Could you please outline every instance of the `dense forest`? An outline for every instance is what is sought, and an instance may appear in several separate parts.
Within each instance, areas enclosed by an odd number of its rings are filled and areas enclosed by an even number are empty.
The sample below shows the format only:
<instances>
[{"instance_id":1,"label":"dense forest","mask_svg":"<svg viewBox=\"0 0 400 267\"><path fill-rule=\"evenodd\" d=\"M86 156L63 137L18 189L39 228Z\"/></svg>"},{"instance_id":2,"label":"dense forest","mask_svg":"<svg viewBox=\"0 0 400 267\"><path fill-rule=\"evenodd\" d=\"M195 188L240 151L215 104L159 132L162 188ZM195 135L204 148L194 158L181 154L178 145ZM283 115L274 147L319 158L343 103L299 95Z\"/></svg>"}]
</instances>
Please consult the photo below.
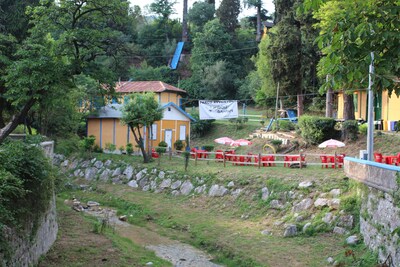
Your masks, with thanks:
<instances>
[{"instance_id":1,"label":"dense forest","mask_svg":"<svg viewBox=\"0 0 400 267\"><path fill-rule=\"evenodd\" d=\"M341 89L349 93L355 89L366 88L368 80L368 66L371 61L371 51L375 56L375 90L387 90L398 93L400 43L399 24L399 1L393 0L275 0L275 13L265 10L261 0L222 0L217 10L213 0L195 2L189 9L186 2L182 19L172 19L171 15L175 12L174 1L156 0L149 6L152 16L144 16L139 6L130 6L127 0L2 0L0 6L0 130L0 142L21 123L36 129L43 135L61 136L80 132L85 113L78 112L76 107L84 100L90 100L92 107L101 106L105 95L113 95L112 86L119 80L160 80L187 90L188 96L185 102L187 106L194 105L198 99L236 99L244 103L267 107L274 106L277 90L281 101L285 107L296 107L299 115L309 110L321 110L325 108L325 95ZM177 70L168 67L178 41L186 41ZM346 95L345 117L351 119L352 103L351 93ZM238 19L242 8L253 8L254 16ZM266 21L273 22L273 27L267 30L264 26Z\"/></svg>"}]
</instances>

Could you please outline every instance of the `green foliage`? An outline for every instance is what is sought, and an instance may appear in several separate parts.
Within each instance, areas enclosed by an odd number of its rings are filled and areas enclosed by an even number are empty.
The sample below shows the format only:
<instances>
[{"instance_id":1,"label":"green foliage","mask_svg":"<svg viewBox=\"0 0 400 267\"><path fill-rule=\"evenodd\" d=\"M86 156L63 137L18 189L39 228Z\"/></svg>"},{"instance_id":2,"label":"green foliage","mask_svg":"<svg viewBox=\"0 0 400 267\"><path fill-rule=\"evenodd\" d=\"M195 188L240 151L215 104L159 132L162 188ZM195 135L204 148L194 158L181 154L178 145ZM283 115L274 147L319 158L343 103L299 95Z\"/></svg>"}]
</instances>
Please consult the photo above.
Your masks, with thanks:
<instances>
[{"instance_id":1,"label":"green foliage","mask_svg":"<svg viewBox=\"0 0 400 267\"><path fill-rule=\"evenodd\" d=\"M73 135L67 138L57 139L55 142L55 152L59 154L61 154L68 157L69 156L75 152L75 153L79 151L80 141L79 137L75 135Z\"/></svg>"},{"instance_id":2,"label":"green foliage","mask_svg":"<svg viewBox=\"0 0 400 267\"><path fill-rule=\"evenodd\" d=\"M191 122L191 133L193 137L201 137L203 136L210 131L213 126L213 122L216 120L200 120L199 118L199 114L197 113L191 113L191 116L196 120L195 122Z\"/></svg>"},{"instance_id":3,"label":"green foliage","mask_svg":"<svg viewBox=\"0 0 400 267\"><path fill-rule=\"evenodd\" d=\"M32 231L28 234L28 238L36 234L39 219L50 204L50 199L53 195L54 183L54 174L49 161L39 147L31 145L18 141L6 141L0 147L0 228L7 225L16 229L29 229ZM0 247L4 247L3 238L0 238Z\"/></svg>"},{"instance_id":4,"label":"green foliage","mask_svg":"<svg viewBox=\"0 0 400 267\"><path fill-rule=\"evenodd\" d=\"M160 147L166 147L164 148L168 147L168 144L164 141L160 141L158 145Z\"/></svg>"},{"instance_id":5,"label":"green foliage","mask_svg":"<svg viewBox=\"0 0 400 267\"><path fill-rule=\"evenodd\" d=\"M130 143L129 142L126 146L126 151L128 155L134 154L133 153L133 145Z\"/></svg>"},{"instance_id":6,"label":"green foliage","mask_svg":"<svg viewBox=\"0 0 400 267\"><path fill-rule=\"evenodd\" d=\"M15 134L28 134L28 130L26 126L22 124L21 124L19 125L18 125L16 129L12 132ZM34 128L32 128L32 135L36 135L37 134L37 130Z\"/></svg>"},{"instance_id":7,"label":"green foliage","mask_svg":"<svg viewBox=\"0 0 400 267\"><path fill-rule=\"evenodd\" d=\"M361 135L367 135L368 128L368 124L364 123L364 124L359 125L358 130Z\"/></svg>"},{"instance_id":8,"label":"green foliage","mask_svg":"<svg viewBox=\"0 0 400 267\"><path fill-rule=\"evenodd\" d=\"M124 146L120 146L119 149L120 153L122 154L124 152L125 148Z\"/></svg>"},{"instance_id":9,"label":"green foliage","mask_svg":"<svg viewBox=\"0 0 400 267\"><path fill-rule=\"evenodd\" d=\"M89 152L93 151L94 143L95 143L95 139L96 139L94 135L91 135L88 137L83 138L80 143L82 147L85 151L89 151Z\"/></svg>"},{"instance_id":10,"label":"green foliage","mask_svg":"<svg viewBox=\"0 0 400 267\"><path fill-rule=\"evenodd\" d=\"M274 146L277 151L279 151L280 148L282 144L282 140L276 139L272 139L274 140L270 140L270 143Z\"/></svg>"},{"instance_id":11,"label":"green foliage","mask_svg":"<svg viewBox=\"0 0 400 267\"><path fill-rule=\"evenodd\" d=\"M309 143L313 144L317 144L328 139L333 138L336 133L334 128L336 123L333 118L329 118L303 115L299 118L299 122L298 124L300 128L302 137Z\"/></svg>"},{"instance_id":12,"label":"green foliage","mask_svg":"<svg viewBox=\"0 0 400 267\"><path fill-rule=\"evenodd\" d=\"M274 121L272 125L272 130L277 130L287 132L295 130L295 124L292 122L288 120L277 120L279 121Z\"/></svg>"},{"instance_id":13,"label":"green foliage","mask_svg":"<svg viewBox=\"0 0 400 267\"><path fill-rule=\"evenodd\" d=\"M174 148L177 150L182 150L184 148L184 144L182 140L176 140L174 144Z\"/></svg>"},{"instance_id":14,"label":"green foliage","mask_svg":"<svg viewBox=\"0 0 400 267\"><path fill-rule=\"evenodd\" d=\"M166 153L168 145L165 141L161 141L158 145L157 149L156 147L156 152L161 153L159 154Z\"/></svg>"},{"instance_id":15,"label":"green foliage","mask_svg":"<svg viewBox=\"0 0 400 267\"><path fill-rule=\"evenodd\" d=\"M314 16L320 22L316 25L320 31L320 36L316 41L324 56L318 65L318 73L321 78L330 75L334 78L325 82L321 89L325 91L328 86L335 89L352 88L366 88L369 80L365 78L371 60L370 53L375 52L375 64L374 87L378 90L388 89L390 94L394 89L399 94L399 87L393 77L397 76L399 68L397 63L399 58L399 51L400 36L392 33L398 30L398 2L381 0L359 0L351 1L341 0L337 1L327 0L315 8ZM306 0L306 4L312 7L313 0Z\"/></svg>"},{"instance_id":16,"label":"green foliage","mask_svg":"<svg viewBox=\"0 0 400 267\"><path fill-rule=\"evenodd\" d=\"M227 32L233 35L238 27L238 16L241 10L241 5L239 0L222 0L216 12L216 15L219 20L226 30Z\"/></svg>"},{"instance_id":17,"label":"green foliage","mask_svg":"<svg viewBox=\"0 0 400 267\"><path fill-rule=\"evenodd\" d=\"M136 142L138 144L143 156L144 163L147 163L150 159L145 150L144 145L141 129L142 128L147 125L152 125L156 121L160 121L163 117L163 113L161 108L159 104L155 99L154 93L145 93L143 94L134 94L130 95L130 100L124 104L122 112L122 116L121 120L123 124L128 125L132 132Z\"/></svg>"},{"instance_id":18,"label":"green foliage","mask_svg":"<svg viewBox=\"0 0 400 267\"><path fill-rule=\"evenodd\" d=\"M173 85L178 83L178 77L176 72L167 66L152 67L147 65L147 62L143 62L139 68L135 66L136 67L130 67L129 72L130 77L134 77L135 80L146 81L162 81L166 83L171 84Z\"/></svg>"},{"instance_id":19,"label":"green foliage","mask_svg":"<svg viewBox=\"0 0 400 267\"><path fill-rule=\"evenodd\" d=\"M214 4L213 4L206 2L195 2L189 10L188 14L188 18L191 24L195 27L194 31L196 32L200 32L206 23L214 18L215 8Z\"/></svg>"},{"instance_id":20,"label":"green foliage","mask_svg":"<svg viewBox=\"0 0 400 267\"><path fill-rule=\"evenodd\" d=\"M205 148L203 149L209 152L213 151L213 150L215 146L213 145L204 145L203 147Z\"/></svg>"},{"instance_id":21,"label":"green foliage","mask_svg":"<svg viewBox=\"0 0 400 267\"><path fill-rule=\"evenodd\" d=\"M105 149L109 151L110 152L114 152L116 149L116 145L111 143L106 143L105 145Z\"/></svg>"},{"instance_id":22,"label":"green foliage","mask_svg":"<svg viewBox=\"0 0 400 267\"><path fill-rule=\"evenodd\" d=\"M358 122L354 120L347 120L342 123L342 136L344 140L347 140L356 141L358 137L358 133L359 129Z\"/></svg>"}]
</instances>

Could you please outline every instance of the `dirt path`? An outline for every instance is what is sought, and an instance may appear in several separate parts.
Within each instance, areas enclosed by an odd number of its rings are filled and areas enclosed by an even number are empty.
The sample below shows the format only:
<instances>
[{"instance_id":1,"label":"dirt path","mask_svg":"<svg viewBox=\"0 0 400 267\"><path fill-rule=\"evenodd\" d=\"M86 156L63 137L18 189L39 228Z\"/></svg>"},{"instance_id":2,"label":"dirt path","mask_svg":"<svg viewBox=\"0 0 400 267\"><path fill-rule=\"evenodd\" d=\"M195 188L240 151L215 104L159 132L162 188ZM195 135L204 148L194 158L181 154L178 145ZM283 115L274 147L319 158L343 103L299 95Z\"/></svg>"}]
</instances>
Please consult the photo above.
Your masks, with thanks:
<instances>
[{"instance_id":1,"label":"dirt path","mask_svg":"<svg viewBox=\"0 0 400 267\"><path fill-rule=\"evenodd\" d=\"M135 243L155 252L157 256L170 262L177 267L196 267L200 266L205 267L216 267L221 266L211 262L211 256L189 245L173 240L167 238L156 233L141 227L129 224L118 219L115 210L107 209L103 209L98 211L88 210L87 213L99 218L106 219L119 235L129 239Z\"/></svg>"}]
</instances>

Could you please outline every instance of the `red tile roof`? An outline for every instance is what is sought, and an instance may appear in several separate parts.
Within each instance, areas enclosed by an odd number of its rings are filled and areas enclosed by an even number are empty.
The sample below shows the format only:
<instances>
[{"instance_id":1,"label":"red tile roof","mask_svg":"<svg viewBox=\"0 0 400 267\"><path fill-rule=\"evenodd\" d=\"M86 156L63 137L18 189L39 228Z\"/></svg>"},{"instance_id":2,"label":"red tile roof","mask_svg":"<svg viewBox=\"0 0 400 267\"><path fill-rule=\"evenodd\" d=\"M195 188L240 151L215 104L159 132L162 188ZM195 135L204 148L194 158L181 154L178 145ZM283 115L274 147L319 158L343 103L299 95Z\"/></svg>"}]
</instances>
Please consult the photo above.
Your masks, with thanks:
<instances>
[{"instance_id":1,"label":"red tile roof","mask_svg":"<svg viewBox=\"0 0 400 267\"><path fill-rule=\"evenodd\" d=\"M124 93L145 92L153 92L158 93L166 91L170 91L175 92L182 93L186 94L186 91L182 89L173 86L160 81L126 81L122 82L117 82L116 86L115 91L119 93Z\"/></svg>"}]
</instances>

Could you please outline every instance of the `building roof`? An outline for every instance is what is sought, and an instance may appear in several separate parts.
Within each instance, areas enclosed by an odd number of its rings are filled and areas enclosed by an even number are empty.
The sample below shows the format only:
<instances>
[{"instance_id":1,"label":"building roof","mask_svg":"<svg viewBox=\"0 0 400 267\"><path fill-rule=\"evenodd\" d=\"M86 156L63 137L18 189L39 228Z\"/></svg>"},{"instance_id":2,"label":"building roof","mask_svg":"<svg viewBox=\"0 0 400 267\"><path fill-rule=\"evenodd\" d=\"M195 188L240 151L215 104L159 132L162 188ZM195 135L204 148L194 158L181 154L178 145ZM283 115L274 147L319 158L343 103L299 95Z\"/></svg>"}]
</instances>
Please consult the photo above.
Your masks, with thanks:
<instances>
[{"instance_id":1,"label":"building roof","mask_svg":"<svg viewBox=\"0 0 400 267\"><path fill-rule=\"evenodd\" d=\"M124 81L122 82L118 82L116 85L115 91L118 93L127 93L146 92L150 92L159 93L167 91L180 93L182 94L186 94L186 91L182 89L176 87L160 81Z\"/></svg>"},{"instance_id":2,"label":"building roof","mask_svg":"<svg viewBox=\"0 0 400 267\"><path fill-rule=\"evenodd\" d=\"M120 118L122 117L122 113L123 105L121 104L109 104L99 109L97 114L88 116L88 118ZM163 110L169 107L173 107L179 111L181 113L192 121L196 120L190 115L173 102L169 102L161 107Z\"/></svg>"},{"instance_id":3,"label":"building roof","mask_svg":"<svg viewBox=\"0 0 400 267\"><path fill-rule=\"evenodd\" d=\"M189 118L192 121L196 121L191 115L186 112L181 108L179 106L172 102L170 102L168 103L163 106L162 105L162 109L164 109L168 107L172 107L171 106L175 108L185 116Z\"/></svg>"}]
</instances>

